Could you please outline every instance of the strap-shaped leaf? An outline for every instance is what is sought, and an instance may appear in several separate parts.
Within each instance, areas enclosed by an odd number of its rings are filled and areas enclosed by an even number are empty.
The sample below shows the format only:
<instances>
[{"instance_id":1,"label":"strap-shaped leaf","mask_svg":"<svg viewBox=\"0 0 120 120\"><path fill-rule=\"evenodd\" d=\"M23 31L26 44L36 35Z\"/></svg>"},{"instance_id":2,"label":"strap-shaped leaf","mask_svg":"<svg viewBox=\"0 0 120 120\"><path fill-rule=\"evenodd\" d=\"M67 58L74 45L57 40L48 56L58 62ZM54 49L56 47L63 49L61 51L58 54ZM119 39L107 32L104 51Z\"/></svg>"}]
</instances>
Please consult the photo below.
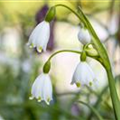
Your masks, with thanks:
<instances>
[{"instance_id":1,"label":"strap-shaped leaf","mask_svg":"<svg viewBox=\"0 0 120 120\"><path fill-rule=\"evenodd\" d=\"M99 120L104 120L102 117L95 108L88 104L82 101L77 101L80 103L86 106L91 109L91 111L95 114L98 119Z\"/></svg>"}]
</instances>

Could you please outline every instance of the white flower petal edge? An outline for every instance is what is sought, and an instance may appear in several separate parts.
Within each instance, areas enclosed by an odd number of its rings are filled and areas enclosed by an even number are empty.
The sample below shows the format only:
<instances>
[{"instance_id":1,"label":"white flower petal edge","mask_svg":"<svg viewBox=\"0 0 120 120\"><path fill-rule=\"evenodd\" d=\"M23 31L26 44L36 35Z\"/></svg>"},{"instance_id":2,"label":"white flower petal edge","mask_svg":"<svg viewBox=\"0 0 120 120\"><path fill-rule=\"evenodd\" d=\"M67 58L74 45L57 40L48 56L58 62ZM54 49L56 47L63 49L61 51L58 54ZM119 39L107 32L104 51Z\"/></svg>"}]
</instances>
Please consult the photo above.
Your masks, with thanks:
<instances>
[{"instance_id":1,"label":"white flower petal edge","mask_svg":"<svg viewBox=\"0 0 120 120\"><path fill-rule=\"evenodd\" d=\"M38 52L39 52L43 51L41 50L46 51L46 48L49 40L50 34L50 26L49 22L43 21L42 22L38 24L32 32L29 38L29 40L27 44L28 46L29 44L30 48L36 47Z\"/></svg>"},{"instance_id":2,"label":"white flower petal edge","mask_svg":"<svg viewBox=\"0 0 120 120\"><path fill-rule=\"evenodd\" d=\"M88 30L83 28L80 28L80 30L78 34L78 39L81 43L85 45L86 44L90 43L91 41L91 36Z\"/></svg>"},{"instance_id":3,"label":"white flower petal edge","mask_svg":"<svg viewBox=\"0 0 120 120\"><path fill-rule=\"evenodd\" d=\"M38 99L38 103L39 102L42 100L44 100L48 105L52 99L52 85L51 80L48 74L43 73L39 75L35 80L32 86L31 94L33 95L28 99L33 99L34 98Z\"/></svg>"},{"instance_id":4,"label":"white flower petal edge","mask_svg":"<svg viewBox=\"0 0 120 120\"><path fill-rule=\"evenodd\" d=\"M85 62L80 62L77 66L73 75L72 81L71 84L74 84L74 82L77 86L78 87L86 85L88 86L92 86L93 82L95 83L97 79L96 78L94 73L91 68L87 63L88 62L83 61Z\"/></svg>"}]
</instances>

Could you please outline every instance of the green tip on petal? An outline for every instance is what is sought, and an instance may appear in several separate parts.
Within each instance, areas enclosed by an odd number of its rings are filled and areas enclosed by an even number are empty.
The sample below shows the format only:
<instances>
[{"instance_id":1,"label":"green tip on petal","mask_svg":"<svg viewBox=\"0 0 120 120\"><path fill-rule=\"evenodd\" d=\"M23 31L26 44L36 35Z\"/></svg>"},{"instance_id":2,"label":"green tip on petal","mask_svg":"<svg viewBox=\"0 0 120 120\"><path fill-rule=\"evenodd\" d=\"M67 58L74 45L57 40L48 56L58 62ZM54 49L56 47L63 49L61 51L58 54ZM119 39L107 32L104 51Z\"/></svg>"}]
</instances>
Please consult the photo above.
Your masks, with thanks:
<instances>
[{"instance_id":1,"label":"green tip on petal","mask_svg":"<svg viewBox=\"0 0 120 120\"><path fill-rule=\"evenodd\" d=\"M35 97L31 96L30 95L29 100L33 100L34 98Z\"/></svg>"},{"instance_id":2,"label":"green tip on petal","mask_svg":"<svg viewBox=\"0 0 120 120\"><path fill-rule=\"evenodd\" d=\"M46 104L49 105L50 103L50 98L47 98Z\"/></svg>"},{"instance_id":3,"label":"green tip on petal","mask_svg":"<svg viewBox=\"0 0 120 120\"><path fill-rule=\"evenodd\" d=\"M89 85L92 86L92 82L89 82Z\"/></svg>"},{"instance_id":4,"label":"green tip on petal","mask_svg":"<svg viewBox=\"0 0 120 120\"><path fill-rule=\"evenodd\" d=\"M40 54L42 51L42 47L38 47L37 50Z\"/></svg>"},{"instance_id":5,"label":"green tip on petal","mask_svg":"<svg viewBox=\"0 0 120 120\"><path fill-rule=\"evenodd\" d=\"M77 82L76 85L77 87L81 87L81 84Z\"/></svg>"},{"instance_id":6,"label":"green tip on petal","mask_svg":"<svg viewBox=\"0 0 120 120\"><path fill-rule=\"evenodd\" d=\"M34 46L34 44L33 43L28 47L33 48Z\"/></svg>"},{"instance_id":7,"label":"green tip on petal","mask_svg":"<svg viewBox=\"0 0 120 120\"><path fill-rule=\"evenodd\" d=\"M48 98L47 101L50 102L50 98Z\"/></svg>"},{"instance_id":8,"label":"green tip on petal","mask_svg":"<svg viewBox=\"0 0 120 120\"><path fill-rule=\"evenodd\" d=\"M39 97L38 100L38 102L41 102L41 97Z\"/></svg>"}]
</instances>

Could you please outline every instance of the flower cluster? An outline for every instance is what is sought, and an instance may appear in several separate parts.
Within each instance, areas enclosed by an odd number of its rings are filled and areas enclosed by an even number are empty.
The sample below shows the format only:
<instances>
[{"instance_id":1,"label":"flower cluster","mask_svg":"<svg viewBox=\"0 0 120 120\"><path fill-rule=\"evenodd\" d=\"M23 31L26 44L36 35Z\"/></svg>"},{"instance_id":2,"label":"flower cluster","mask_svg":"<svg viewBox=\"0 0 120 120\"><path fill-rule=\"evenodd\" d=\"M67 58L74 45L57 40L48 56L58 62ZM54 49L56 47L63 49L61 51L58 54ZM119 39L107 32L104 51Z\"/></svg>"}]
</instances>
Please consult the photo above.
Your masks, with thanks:
<instances>
[{"instance_id":1,"label":"flower cluster","mask_svg":"<svg viewBox=\"0 0 120 120\"><path fill-rule=\"evenodd\" d=\"M43 69L43 73L40 74L35 80L32 86L31 92L32 96L31 95L30 99L37 98L39 103L42 99L43 100L48 104L52 99L52 87L51 80L48 73L49 73L50 67L50 62L47 62L47 64L45 64ZM50 25L49 21L53 19L48 20L49 17L47 16L45 20L37 25L31 34L29 40L28 44L31 48L36 47L38 51L38 52L45 51L46 51L46 47L49 40L50 34ZM74 73L73 76L71 84L76 84L77 87L88 85L86 86L92 86L92 85L96 79L95 75L88 63L86 61L86 54L83 48L83 51L81 55L81 60L79 64L78 64ZM80 28L78 35L78 39L83 45L84 46L90 43L91 43L91 36L88 30L84 28ZM53 14L53 11L52 12Z\"/></svg>"}]
</instances>

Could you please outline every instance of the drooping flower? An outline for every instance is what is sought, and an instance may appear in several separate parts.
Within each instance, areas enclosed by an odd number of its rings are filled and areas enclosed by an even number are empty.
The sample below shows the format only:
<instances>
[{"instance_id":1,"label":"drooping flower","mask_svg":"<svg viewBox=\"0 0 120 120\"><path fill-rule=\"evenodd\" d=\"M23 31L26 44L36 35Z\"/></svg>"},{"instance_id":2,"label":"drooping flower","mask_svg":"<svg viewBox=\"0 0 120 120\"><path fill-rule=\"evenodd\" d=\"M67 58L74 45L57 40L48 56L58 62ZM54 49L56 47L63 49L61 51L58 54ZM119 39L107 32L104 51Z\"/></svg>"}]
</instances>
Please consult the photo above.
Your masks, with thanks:
<instances>
[{"instance_id":1,"label":"drooping flower","mask_svg":"<svg viewBox=\"0 0 120 120\"><path fill-rule=\"evenodd\" d=\"M88 30L83 28L80 28L80 30L78 34L78 38L80 42L84 45L90 43L91 41L91 36Z\"/></svg>"},{"instance_id":2,"label":"drooping flower","mask_svg":"<svg viewBox=\"0 0 120 120\"><path fill-rule=\"evenodd\" d=\"M94 73L91 68L88 64L87 62L83 61L79 63L76 68L75 72L74 72L71 84L74 84L75 83L77 87L84 86L84 85L91 86L92 86L93 83L96 82L96 78Z\"/></svg>"},{"instance_id":3,"label":"drooping flower","mask_svg":"<svg viewBox=\"0 0 120 120\"><path fill-rule=\"evenodd\" d=\"M31 92L32 96L29 98L31 99L35 98L38 99L38 102L42 101L43 99L48 105L52 99L52 87L51 80L48 74L43 73L39 75L35 80L32 86Z\"/></svg>"},{"instance_id":4,"label":"drooping flower","mask_svg":"<svg viewBox=\"0 0 120 120\"><path fill-rule=\"evenodd\" d=\"M47 47L47 50L52 51L54 49L55 45L54 38L54 33L53 35L55 24L55 19L51 21L50 26L50 36ZM49 9L48 5L46 3L44 6L37 11L35 19L37 24L39 24L42 20L43 22L43 20L45 17Z\"/></svg>"},{"instance_id":5,"label":"drooping flower","mask_svg":"<svg viewBox=\"0 0 120 120\"><path fill-rule=\"evenodd\" d=\"M42 22L38 24L32 32L29 38L28 45L29 45L31 49L32 48L36 47L38 52L39 52L43 51L41 50L46 51L46 48L49 40L50 34L50 27L49 22L46 21L42 21Z\"/></svg>"}]
</instances>

